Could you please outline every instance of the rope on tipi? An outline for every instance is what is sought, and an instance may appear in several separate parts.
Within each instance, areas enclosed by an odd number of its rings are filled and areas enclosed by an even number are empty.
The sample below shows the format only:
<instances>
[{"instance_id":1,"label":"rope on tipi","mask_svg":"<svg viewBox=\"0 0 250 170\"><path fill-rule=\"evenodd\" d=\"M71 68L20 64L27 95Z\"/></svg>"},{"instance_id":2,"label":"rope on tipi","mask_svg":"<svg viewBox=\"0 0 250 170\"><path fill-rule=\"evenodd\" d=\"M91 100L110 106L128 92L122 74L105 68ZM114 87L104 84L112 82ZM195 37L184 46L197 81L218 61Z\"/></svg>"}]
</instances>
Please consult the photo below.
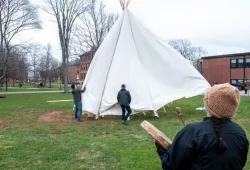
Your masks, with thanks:
<instances>
[{"instance_id":1,"label":"rope on tipi","mask_svg":"<svg viewBox=\"0 0 250 170\"><path fill-rule=\"evenodd\" d=\"M128 7L131 1L132 0L119 0L120 2L120 4L123 10Z\"/></svg>"}]
</instances>

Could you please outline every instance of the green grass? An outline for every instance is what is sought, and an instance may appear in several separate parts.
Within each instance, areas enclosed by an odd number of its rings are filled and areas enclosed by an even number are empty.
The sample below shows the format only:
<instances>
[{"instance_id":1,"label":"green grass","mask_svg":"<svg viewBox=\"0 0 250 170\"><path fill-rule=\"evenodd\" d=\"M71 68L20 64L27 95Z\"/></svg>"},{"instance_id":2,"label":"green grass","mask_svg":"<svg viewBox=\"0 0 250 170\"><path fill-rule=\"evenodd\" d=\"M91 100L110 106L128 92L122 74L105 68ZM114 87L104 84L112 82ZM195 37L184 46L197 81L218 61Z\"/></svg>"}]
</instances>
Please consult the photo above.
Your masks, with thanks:
<instances>
[{"instance_id":1,"label":"green grass","mask_svg":"<svg viewBox=\"0 0 250 170\"><path fill-rule=\"evenodd\" d=\"M33 84L27 83L28 84L24 84L21 89L18 84L15 84L14 88L12 84L11 83L8 87L8 91L11 92L19 92L34 91L53 91L58 90L60 89L60 85L54 84L53 83L50 89L49 84L47 84L45 88L38 88L35 86L34 88ZM1 88L0 87L0 92L4 92L6 91L6 87L5 86ZM63 90L63 85L61 85L61 89Z\"/></svg>"},{"instance_id":2,"label":"green grass","mask_svg":"<svg viewBox=\"0 0 250 170\"><path fill-rule=\"evenodd\" d=\"M194 110L197 107L203 106L202 97L197 97L177 101L168 107L166 107L167 113L159 112L160 118L152 117L151 113L147 113L147 117L141 114L133 116L128 126L122 125L119 117L100 118L98 121L90 120L80 123L76 123L73 119L72 102L51 103L47 103L48 100L73 99L71 94L55 93L51 94L38 94L6 95L5 99L0 99L0 118L4 123L5 129L0 132L0 169L96 169L100 170L105 169L113 170L120 169L124 170L131 169L152 170L161 169L161 165L151 138L141 129L140 124L144 119L148 120L172 139L174 138L177 132L184 127L175 113L175 107L180 106L183 111L185 121L188 123L202 120L206 112ZM242 97L241 105L235 119L234 120L242 126L249 137L250 134L250 123L249 119L250 101L247 97ZM46 122L39 121L39 116L47 114L52 111L63 111L62 115L70 121ZM245 170L250 169L250 162L248 158Z\"/></svg>"}]
</instances>

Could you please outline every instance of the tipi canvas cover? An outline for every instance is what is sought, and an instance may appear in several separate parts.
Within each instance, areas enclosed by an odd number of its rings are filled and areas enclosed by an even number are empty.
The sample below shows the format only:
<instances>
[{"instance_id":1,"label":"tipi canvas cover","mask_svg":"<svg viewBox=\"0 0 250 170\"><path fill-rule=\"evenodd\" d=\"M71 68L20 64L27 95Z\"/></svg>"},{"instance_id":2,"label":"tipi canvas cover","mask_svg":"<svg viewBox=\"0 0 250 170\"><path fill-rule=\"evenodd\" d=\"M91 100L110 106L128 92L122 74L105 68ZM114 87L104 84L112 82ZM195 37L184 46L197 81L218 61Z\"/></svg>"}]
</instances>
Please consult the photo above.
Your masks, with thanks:
<instances>
[{"instance_id":1,"label":"tipi canvas cover","mask_svg":"<svg viewBox=\"0 0 250 170\"><path fill-rule=\"evenodd\" d=\"M185 97L190 97L198 95L205 92L210 86L208 82L204 78L187 60L174 49L165 42L158 38L151 32L137 19L135 15L126 8L124 10L96 53L91 64L83 85L87 87L86 92L82 94L83 111L94 114L97 116L112 115L121 115L121 111L120 107L117 103L117 94L122 84L125 84L130 93L132 98L131 107L134 113L144 111L156 111L165 105L175 100Z\"/></svg>"}]
</instances>

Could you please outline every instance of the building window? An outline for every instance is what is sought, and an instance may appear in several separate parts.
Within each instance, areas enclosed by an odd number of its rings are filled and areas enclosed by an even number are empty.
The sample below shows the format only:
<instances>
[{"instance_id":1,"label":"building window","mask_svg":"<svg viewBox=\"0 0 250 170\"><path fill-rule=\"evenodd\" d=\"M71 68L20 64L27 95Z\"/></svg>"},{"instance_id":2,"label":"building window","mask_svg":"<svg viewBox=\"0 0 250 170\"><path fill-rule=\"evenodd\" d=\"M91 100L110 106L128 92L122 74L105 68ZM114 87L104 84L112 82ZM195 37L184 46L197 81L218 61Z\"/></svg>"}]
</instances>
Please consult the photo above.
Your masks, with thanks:
<instances>
[{"instance_id":1,"label":"building window","mask_svg":"<svg viewBox=\"0 0 250 170\"><path fill-rule=\"evenodd\" d=\"M236 59L231 59L231 68L236 68L237 67L237 63Z\"/></svg>"},{"instance_id":2,"label":"building window","mask_svg":"<svg viewBox=\"0 0 250 170\"><path fill-rule=\"evenodd\" d=\"M231 84L234 85L239 85L243 86L244 80L242 79L231 79Z\"/></svg>"},{"instance_id":3,"label":"building window","mask_svg":"<svg viewBox=\"0 0 250 170\"><path fill-rule=\"evenodd\" d=\"M238 68L244 68L244 59L238 59Z\"/></svg>"},{"instance_id":4,"label":"building window","mask_svg":"<svg viewBox=\"0 0 250 170\"><path fill-rule=\"evenodd\" d=\"M245 66L246 68L250 68L250 58L248 58L247 60L246 58Z\"/></svg>"},{"instance_id":5,"label":"building window","mask_svg":"<svg viewBox=\"0 0 250 170\"><path fill-rule=\"evenodd\" d=\"M231 84L233 84L233 85L237 83L237 81L233 79L231 80Z\"/></svg>"}]
</instances>

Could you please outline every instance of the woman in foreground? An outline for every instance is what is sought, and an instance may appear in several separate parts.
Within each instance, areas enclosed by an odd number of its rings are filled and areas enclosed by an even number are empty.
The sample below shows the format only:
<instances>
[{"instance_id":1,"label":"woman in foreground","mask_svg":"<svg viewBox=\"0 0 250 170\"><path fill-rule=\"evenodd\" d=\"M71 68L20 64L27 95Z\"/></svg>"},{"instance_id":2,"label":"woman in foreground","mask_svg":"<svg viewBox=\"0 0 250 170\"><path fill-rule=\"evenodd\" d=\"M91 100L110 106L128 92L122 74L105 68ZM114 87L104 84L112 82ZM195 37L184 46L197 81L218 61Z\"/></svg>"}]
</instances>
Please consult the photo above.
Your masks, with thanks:
<instances>
[{"instance_id":1,"label":"woman in foreground","mask_svg":"<svg viewBox=\"0 0 250 170\"><path fill-rule=\"evenodd\" d=\"M249 144L245 132L238 124L234 123L231 119L237 111L240 101L240 95L238 90L234 87L228 84L214 85L207 93L204 98L204 103L207 113L207 117L202 122L196 123L192 123L188 125L178 133L169 149L167 151L156 142L155 144L162 163L162 168L168 170L242 170L246 163Z\"/></svg>"}]
</instances>

